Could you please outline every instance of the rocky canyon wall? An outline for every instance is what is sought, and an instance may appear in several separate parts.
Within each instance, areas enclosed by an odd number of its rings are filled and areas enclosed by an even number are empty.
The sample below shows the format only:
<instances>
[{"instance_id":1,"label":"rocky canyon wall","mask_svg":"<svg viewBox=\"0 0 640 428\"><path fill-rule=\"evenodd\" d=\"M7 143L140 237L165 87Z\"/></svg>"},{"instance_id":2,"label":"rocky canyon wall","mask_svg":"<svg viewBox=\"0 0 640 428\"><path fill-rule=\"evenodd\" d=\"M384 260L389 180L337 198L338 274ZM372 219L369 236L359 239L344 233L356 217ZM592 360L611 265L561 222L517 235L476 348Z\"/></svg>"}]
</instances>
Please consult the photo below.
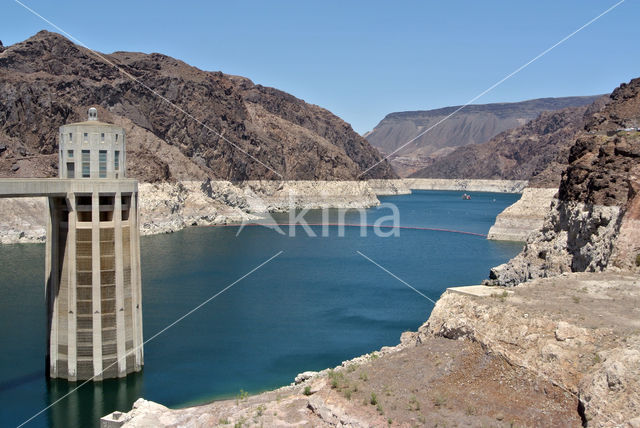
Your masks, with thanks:
<instances>
[{"instance_id":1,"label":"rocky canyon wall","mask_svg":"<svg viewBox=\"0 0 640 428\"><path fill-rule=\"evenodd\" d=\"M489 283L510 286L535 278L552 276L565 272L595 272L609 269L640 270L640 244L638 228L640 224L640 135L640 79L634 79L628 84L623 84L612 93L608 104L600 111L594 114L571 148L569 156L569 165L563 173L558 193L558 200L554 202L541 230L529 239L523 251L512 260L491 270Z\"/></svg>"}]
</instances>

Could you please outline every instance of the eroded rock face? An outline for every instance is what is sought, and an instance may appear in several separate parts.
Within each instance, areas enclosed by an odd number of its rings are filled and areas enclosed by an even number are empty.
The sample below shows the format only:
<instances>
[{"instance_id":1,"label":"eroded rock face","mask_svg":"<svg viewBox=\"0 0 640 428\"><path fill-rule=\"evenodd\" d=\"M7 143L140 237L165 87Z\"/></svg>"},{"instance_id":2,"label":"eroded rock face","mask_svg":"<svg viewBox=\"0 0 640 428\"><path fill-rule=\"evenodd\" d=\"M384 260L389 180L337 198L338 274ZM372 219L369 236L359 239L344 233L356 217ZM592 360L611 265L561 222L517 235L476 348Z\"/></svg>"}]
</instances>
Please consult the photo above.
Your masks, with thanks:
<instances>
[{"instance_id":1,"label":"eroded rock face","mask_svg":"<svg viewBox=\"0 0 640 428\"><path fill-rule=\"evenodd\" d=\"M47 216L47 205L46 198L26 198L6 199L0 198L0 233L0 244L15 243L42 242L45 240Z\"/></svg>"},{"instance_id":2,"label":"eroded rock face","mask_svg":"<svg viewBox=\"0 0 640 428\"><path fill-rule=\"evenodd\" d=\"M541 230L531 236L522 252L508 262L491 269L489 279L492 284L511 286L536 278L549 277L568 272L600 271L607 267L613 250L613 244L619 229L620 207L589 206L581 203L560 201L555 200Z\"/></svg>"},{"instance_id":3,"label":"eroded rock face","mask_svg":"<svg viewBox=\"0 0 640 428\"><path fill-rule=\"evenodd\" d=\"M640 253L640 232L636 231L640 223L640 161L640 131L630 127L640 122L640 79L635 79L614 91L608 104L600 111L594 114L585 132L578 137L570 150L568 168L563 172L558 194L558 201L553 204L540 232L530 238L522 252L512 260L491 270L489 283L502 285L514 285L534 278L551 276L564 272L600 271L610 268L638 270L636 259Z\"/></svg>"},{"instance_id":4,"label":"eroded rock face","mask_svg":"<svg viewBox=\"0 0 640 428\"><path fill-rule=\"evenodd\" d=\"M50 177L57 173L57 132L60 125L85 119L88 106L97 106L101 120L124 126L128 139L128 175L145 182L206 179L240 180L259 179L314 180L351 180L359 178L396 178L387 162L383 162L361 177L364 171L381 160L382 156L346 123L328 111L278 90L253 84L250 80L217 72L206 72L164 55L121 52L100 55L117 66L107 64L89 51L54 33L42 31L29 39L0 50L0 140L7 148L0 156L0 177ZM156 95L126 75L132 76L160 95ZM161 97L177 105L179 109L173 107Z\"/></svg>"},{"instance_id":5,"label":"eroded rock face","mask_svg":"<svg viewBox=\"0 0 640 428\"><path fill-rule=\"evenodd\" d=\"M640 297L638 276L609 273L573 273L544 279L538 279L518 287L513 295L501 298L498 291L494 297L478 297L447 292L438 301L428 321L419 329L416 341L425 340L432 335L458 340L462 339L477 342L489 352L501 355L514 365L526 368L577 396L582 404L582 420L595 427L623 426L640 413L640 339L638 327L638 301Z\"/></svg>"},{"instance_id":6,"label":"eroded rock face","mask_svg":"<svg viewBox=\"0 0 640 428\"><path fill-rule=\"evenodd\" d=\"M515 203L504 210L497 216L495 223L490 229L488 233L488 239L495 240L518 241L526 242L531 235L540 230L548 213L557 190L556 189L528 187L523 190L521 198Z\"/></svg>"}]
</instances>

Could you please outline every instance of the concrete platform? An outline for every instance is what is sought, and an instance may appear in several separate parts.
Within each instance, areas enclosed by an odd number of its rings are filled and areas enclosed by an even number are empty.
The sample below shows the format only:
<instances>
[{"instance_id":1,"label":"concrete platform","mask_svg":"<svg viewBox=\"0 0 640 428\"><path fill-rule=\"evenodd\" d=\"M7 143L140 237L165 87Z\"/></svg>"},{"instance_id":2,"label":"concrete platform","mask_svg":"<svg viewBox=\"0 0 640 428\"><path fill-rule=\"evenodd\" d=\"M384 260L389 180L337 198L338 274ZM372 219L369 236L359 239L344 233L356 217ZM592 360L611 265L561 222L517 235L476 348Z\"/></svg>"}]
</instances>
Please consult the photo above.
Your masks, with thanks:
<instances>
[{"instance_id":1,"label":"concrete platform","mask_svg":"<svg viewBox=\"0 0 640 428\"><path fill-rule=\"evenodd\" d=\"M510 296L515 292L502 287L489 286L481 285L471 285L467 286L451 287L447 288L447 292L449 292L478 297L490 297L493 295L501 295L506 291Z\"/></svg>"},{"instance_id":2,"label":"concrete platform","mask_svg":"<svg viewBox=\"0 0 640 428\"><path fill-rule=\"evenodd\" d=\"M133 193L137 192L137 180L133 179L61 179L57 178L39 179L30 179L20 178L18 179L0 179L0 197L38 197L43 196L52 197L54 196L63 197L70 193L81 193L92 194L93 192L106 193L119 191L122 193Z\"/></svg>"}]
</instances>

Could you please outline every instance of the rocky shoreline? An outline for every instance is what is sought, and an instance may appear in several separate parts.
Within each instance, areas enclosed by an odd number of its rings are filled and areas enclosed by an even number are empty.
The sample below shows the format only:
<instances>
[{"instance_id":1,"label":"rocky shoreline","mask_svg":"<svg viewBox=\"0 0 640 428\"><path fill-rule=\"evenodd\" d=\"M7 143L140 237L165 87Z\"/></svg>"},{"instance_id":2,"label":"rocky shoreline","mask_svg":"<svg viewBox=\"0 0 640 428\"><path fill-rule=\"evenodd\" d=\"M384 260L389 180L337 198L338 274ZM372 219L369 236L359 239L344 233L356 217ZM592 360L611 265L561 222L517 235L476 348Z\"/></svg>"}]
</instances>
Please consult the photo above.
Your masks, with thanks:
<instances>
[{"instance_id":1,"label":"rocky shoreline","mask_svg":"<svg viewBox=\"0 0 640 428\"><path fill-rule=\"evenodd\" d=\"M488 239L494 240L517 241L526 242L530 236L536 232L542 227L545 217L549 214L552 203L558 190L554 188L534 188L528 187L523 190L522 197L516 202L507 208L498 215L494 224L490 229L488 233Z\"/></svg>"},{"instance_id":2,"label":"rocky shoreline","mask_svg":"<svg viewBox=\"0 0 640 428\"><path fill-rule=\"evenodd\" d=\"M355 208L365 208L379 205L376 190L365 181L250 181L238 182L205 180L139 184L140 214L140 230L142 235L148 235L174 232L189 226L235 223L260 219L264 213L284 211L290 209ZM0 199L0 211L5 213L0 220L0 244L16 243L44 242L46 230L46 198L16 198L12 199ZM389 183L377 179L375 183L378 193L388 195L410 193L401 183L395 180Z\"/></svg>"},{"instance_id":3,"label":"rocky shoreline","mask_svg":"<svg viewBox=\"0 0 640 428\"><path fill-rule=\"evenodd\" d=\"M478 179L437 179L415 178L407 178L403 180L406 186L415 190L432 190L455 191L472 191L483 192L506 193L521 193L529 182L525 180L500 180Z\"/></svg>"},{"instance_id":4,"label":"rocky shoreline","mask_svg":"<svg viewBox=\"0 0 640 428\"><path fill-rule=\"evenodd\" d=\"M249 181L238 183L208 180L203 182L193 181L185 181L176 183L140 184L140 202L141 232L145 235L173 232L189 226L219 224L258 220L266 213L287 211L291 209L354 208L366 208L379 205L376 194L366 181Z\"/></svg>"},{"instance_id":5,"label":"rocky shoreline","mask_svg":"<svg viewBox=\"0 0 640 428\"><path fill-rule=\"evenodd\" d=\"M348 208L365 208L379 205L378 196L410 194L411 189L510 192L520 189L521 183L496 180L427 180L377 179L365 181L281 181L258 180L239 182L205 180L152 183L139 183L141 235L148 235L174 232L190 226L235 223L260 219L265 213L286 211L292 207L297 209ZM12 199L0 199L0 211L4 214L0 220L0 244L44 242L46 230L46 198L16 198ZM432 182L428 187L424 182Z\"/></svg>"}]
</instances>

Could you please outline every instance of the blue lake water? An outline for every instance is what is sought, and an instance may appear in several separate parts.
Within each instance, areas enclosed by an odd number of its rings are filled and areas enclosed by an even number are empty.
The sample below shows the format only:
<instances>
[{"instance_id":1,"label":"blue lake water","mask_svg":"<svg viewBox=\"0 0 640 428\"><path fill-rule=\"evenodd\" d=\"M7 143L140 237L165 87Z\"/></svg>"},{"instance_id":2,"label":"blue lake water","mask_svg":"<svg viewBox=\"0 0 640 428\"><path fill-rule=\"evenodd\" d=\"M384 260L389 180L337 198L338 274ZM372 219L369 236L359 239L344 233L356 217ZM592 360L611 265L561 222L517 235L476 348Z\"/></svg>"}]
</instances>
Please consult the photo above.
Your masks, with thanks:
<instances>
[{"instance_id":1,"label":"blue lake water","mask_svg":"<svg viewBox=\"0 0 640 428\"><path fill-rule=\"evenodd\" d=\"M329 228L329 237L310 237L298 226L295 237L281 235L266 227L248 227L237 236L238 227L204 227L187 229L173 234L141 238L145 340L282 250L280 255L145 345L145 371L126 379L90 383L65 396L79 384L46 380L44 371L46 336L44 293L44 244L0 245L0 383L0 420L3 426L17 426L57 400L61 400L26 424L35 427L75 427L96 426L100 417L114 410L128 410L138 396L175 407L205 402L217 398L233 396L241 390L257 392L290 383L298 372L335 366L342 361L398 342L402 331L417 329L428 317L434 304L356 253L361 252L435 301L448 286L475 284L486 278L490 267L507 261L521 249L521 244L489 241L479 236L426 230L401 229L399 237L377 237L372 229L346 228L341 238L337 227ZM417 191L410 195L380 198L399 207L401 225L458 230L486 234L497 214L520 197L512 194L472 193L471 201L462 201L460 192ZM367 224L391 213L388 208L370 208L365 215ZM345 217L346 223L360 223L360 215L354 211ZM310 212L305 217L309 223L321 220L320 212ZM281 214L275 219L285 223L289 216ZM317 235L322 235L322 227L312 226Z\"/></svg>"}]
</instances>

